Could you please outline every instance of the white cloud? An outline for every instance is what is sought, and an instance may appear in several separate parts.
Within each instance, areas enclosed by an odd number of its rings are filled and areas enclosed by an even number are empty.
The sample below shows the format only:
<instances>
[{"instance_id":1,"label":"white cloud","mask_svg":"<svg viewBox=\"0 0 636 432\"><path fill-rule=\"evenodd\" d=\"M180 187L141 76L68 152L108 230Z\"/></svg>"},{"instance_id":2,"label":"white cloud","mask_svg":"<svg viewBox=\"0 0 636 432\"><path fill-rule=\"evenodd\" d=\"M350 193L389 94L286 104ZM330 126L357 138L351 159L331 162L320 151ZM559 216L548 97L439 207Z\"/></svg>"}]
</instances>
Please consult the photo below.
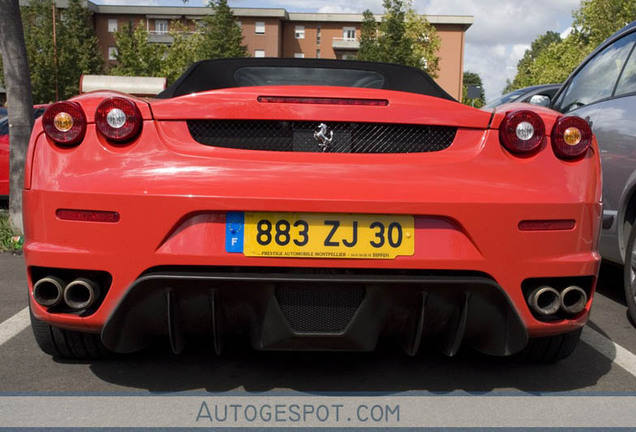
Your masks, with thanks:
<instances>
[{"instance_id":1,"label":"white cloud","mask_svg":"<svg viewBox=\"0 0 636 432\"><path fill-rule=\"evenodd\" d=\"M491 99L499 95L506 83L506 79L512 79L516 73L516 64L536 38L548 31L562 32L571 25L573 11L579 7L579 0L535 0L531 2L520 2L508 0L415 0L416 10L420 13L450 15L472 15L475 23L467 30L464 68L479 74L483 82L487 99Z\"/></svg>"}]
</instances>

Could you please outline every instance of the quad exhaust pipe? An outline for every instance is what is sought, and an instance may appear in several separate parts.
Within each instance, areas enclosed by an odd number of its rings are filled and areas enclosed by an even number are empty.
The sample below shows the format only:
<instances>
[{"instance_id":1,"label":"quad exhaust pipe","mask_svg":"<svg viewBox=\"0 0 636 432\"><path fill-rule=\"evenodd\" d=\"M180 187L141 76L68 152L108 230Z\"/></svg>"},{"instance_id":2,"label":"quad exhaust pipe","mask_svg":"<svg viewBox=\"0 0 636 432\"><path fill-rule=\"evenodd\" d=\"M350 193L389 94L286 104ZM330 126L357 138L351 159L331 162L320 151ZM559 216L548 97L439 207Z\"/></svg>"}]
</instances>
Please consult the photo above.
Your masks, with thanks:
<instances>
[{"instance_id":1,"label":"quad exhaust pipe","mask_svg":"<svg viewBox=\"0 0 636 432\"><path fill-rule=\"evenodd\" d=\"M587 303L588 298L586 293L582 288L572 285L560 292L549 286L542 286L535 289L529 295L527 300L530 307L536 314L543 316L549 316L555 314L560 310L569 315L575 315L583 311Z\"/></svg>"},{"instance_id":2,"label":"quad exhaust pipe","mask_svg":"<svg viewBox=\"0 0 636 432\"><path fill-rule=\"evenodd\" d=\"M91 280L83 278L77 278L65 287L63 296L64 300L68 307L74 310L81 310L89 308L96 300L99 296L99 286Z\"/></svg>"},{"instance_id":3,"label":"quad exhaust pipe","mask_svg":"<svg viewBox=\"0 0 636 432\"><path fill-rule=\"evenodd\" d=\"M555 314L559 310L561 303L560 293L555 289L549 286L541 286L532 291L528 298L528 302L532 310L538 314L544 316Z\"/></svg>"},{"instance_id":4,"label":"quad exhaust pipe","mask_svg":"<svg viewBox=\"0 0 636 432\"><path fill-rule=\"evenodd\" d=\"M33 299L40 305L47 308L51 308L56 306L63 302L71 309L76 310L82 310L90 308L100 296L100 290L98 284L86 278L78 278L67 284L61 279L55 276L47 276L35 282L33 289Z\"/></svg>"},{"instance_id":5,"label":"quad exhaust pipe","mask_svg":"<svg viewBox=\"0 0 636 432\"><path fill-rule=\"evenodd\" d=\"M58 305L62 301L63 293L64 281L54 276L49 276L41 279L36 282L33 287L33 299L39 304L44 307L53 307Z\"/></svg>"},{"instance_id":6,"label":"quad exhaust pipe","mask_svg":"<svg viewBox=\"0 0 636 432\"><path fill-rule=\"evenodd\" d=\"M561 309L566 313L575 315L583 311L587 303L587 295L583 289L577 286L569 286L563 290L561 294Z\"/></svg>"}]
</instances>

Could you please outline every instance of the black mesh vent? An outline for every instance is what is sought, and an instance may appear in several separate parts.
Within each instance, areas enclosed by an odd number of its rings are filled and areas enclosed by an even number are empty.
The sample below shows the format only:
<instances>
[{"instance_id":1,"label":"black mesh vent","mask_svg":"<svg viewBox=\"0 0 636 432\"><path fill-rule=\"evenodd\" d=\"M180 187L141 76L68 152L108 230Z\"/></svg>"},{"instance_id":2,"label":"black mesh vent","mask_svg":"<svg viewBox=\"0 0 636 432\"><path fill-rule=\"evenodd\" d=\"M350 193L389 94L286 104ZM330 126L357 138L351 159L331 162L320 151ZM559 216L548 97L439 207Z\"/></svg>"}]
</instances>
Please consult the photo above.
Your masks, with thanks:
<instances>
[{"instance_id":1,"label":"black mesh vent","mask_svg":"<svg viewBox=\"0 0 636 432\"><path fill-rule=\"evenodd\" d=\"M189 120L187 124L193 139L202 144L218 147L252 150L272 151L323 152L323 148L313 135L320 130L321 122L226 120ZM332 153L413 153L441 151L449 147L454 140L457 128L440 126L370 123L326 122L326 135L333 138L324 151Z\"/></svg>"},{"instance_id":2,"label":"black mesh vent","mask_svg":"<svg viewBox=\"0 0 636 432\"><path fill-rule=\"evenodd\" d=\"M315 283L310 285L289 283L276 288L276 298L284 315L292 328L298 333L340 333L344 331L360 305L364 297L365 290L364 286L352 284L344 286L339 286L327 283Z\"/></svg>"}]
</instances>

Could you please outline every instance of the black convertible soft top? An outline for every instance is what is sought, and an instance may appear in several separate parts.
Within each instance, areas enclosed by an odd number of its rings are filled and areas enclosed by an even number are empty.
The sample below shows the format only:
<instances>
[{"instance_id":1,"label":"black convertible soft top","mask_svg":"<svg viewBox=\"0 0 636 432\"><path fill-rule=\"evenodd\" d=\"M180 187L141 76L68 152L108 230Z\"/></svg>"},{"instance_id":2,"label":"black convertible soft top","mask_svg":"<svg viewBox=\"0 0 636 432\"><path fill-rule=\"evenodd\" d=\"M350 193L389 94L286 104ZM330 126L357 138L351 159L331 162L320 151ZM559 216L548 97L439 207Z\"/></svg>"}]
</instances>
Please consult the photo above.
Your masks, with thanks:
<instances>
[{"instance_id":1,"label":"black convertible soft top","mask_svg":"<svg viewBox=\"0 0 636 432\"><path fill-rule=\"evenodd\" d=\"M251 86L276 85L322 85L386 89L427 95L450 100L455 100L447 93L425 72L415 68L394 64L344 60L277 58L242 58L240 59L228 59L206 60L195 63L169 87L159 94L156 98L167 99L192 93L218 89Z\"/></svg>"}]
</instances>

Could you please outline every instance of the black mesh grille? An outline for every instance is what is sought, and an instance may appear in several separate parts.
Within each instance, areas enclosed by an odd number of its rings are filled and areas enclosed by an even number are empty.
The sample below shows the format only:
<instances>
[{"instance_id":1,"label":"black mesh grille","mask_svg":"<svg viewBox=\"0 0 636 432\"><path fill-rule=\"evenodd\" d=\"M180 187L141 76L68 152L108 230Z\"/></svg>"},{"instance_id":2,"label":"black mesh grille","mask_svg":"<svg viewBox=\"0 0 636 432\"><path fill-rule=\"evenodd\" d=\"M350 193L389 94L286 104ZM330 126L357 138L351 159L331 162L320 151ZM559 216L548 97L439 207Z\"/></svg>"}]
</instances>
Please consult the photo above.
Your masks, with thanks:
<instances>
[{"instance_id":1,"label":"black mesh grille","mask_svg":"<svg viewBox=\"0 0 636 432\"><path fill-rule=\"evenodd\" d=\"M340 333L344 331L356 312L364 297L365 289L362 285L355 285L339 286L326 283L314 283L309 287L302 284L289 283L276 288L276 298L285 317L294 331L302 333Z\"/></svg>"},{"instance_id":2,"label":"black mesh grille","mask_svg":"<svg viewBox=\"0 0 636 432\"><path fill-rule=\"evenodd\" d=\"M221 120L189 120L187 124L193 139L202 144L218 147L252 150L273 151L329 152L334 153L412 153L441 151L449 147L453 142L457 129L453 127L373 123L325 122L327 136L333 136L325 151L313 134L320 130L321 122L273 121Z\"/></svg>"}]
</instances>

